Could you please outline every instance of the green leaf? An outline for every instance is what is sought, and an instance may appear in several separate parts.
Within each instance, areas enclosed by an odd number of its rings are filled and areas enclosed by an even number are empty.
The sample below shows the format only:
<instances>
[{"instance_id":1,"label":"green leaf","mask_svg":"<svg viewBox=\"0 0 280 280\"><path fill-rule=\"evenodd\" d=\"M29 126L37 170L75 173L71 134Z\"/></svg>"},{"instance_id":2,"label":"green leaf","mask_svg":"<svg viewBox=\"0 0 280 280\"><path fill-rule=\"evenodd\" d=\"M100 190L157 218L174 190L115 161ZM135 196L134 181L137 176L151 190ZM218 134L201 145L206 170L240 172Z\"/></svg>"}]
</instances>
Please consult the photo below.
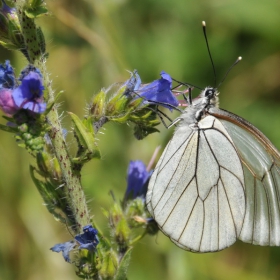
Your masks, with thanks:
<instances>
[{"instance_id":1,"label":"green leaf","mask_svg":"<svg viewBox=\"0 0 280 280\"><path fill-rule=\"evenodd\" d=\"M127 271L129 264L131 256L132 248L132 247L127 250L120 263L118 271L115 276L114 279L115 280L126 280L127 278Z\"/></svg>"},{"instance_id":2,"label":"green leaf","mask_svg":"<svg viewBox=\"0 0 280 280\"><path fill-rule=\"evenodd\" d=\"M0 125L0 130L7 131L5 132L17 133L18 132L18 128L16 127L12 127L1 124Z\"/></svg>"},{"instance_id":3,"label":"green leaf","mask_svg":"<svg viewBox=\"0 0 280 280\"><path fill-rule=\"evenodd\" d=\"M63 211L57 207L59 204L59 197L58 197L56 192L55 191L56 188L51 185L50 182L45 181L45 182L42 181L36 178L35 173L37 170L32 166L29 167L31 178L43 199L46 206L49 212L53 215L55 219L63 223L66 223L66 219L64 215L63 216ZM62 211L57 211L60 210Z\"/></svg>"},{"instance_id":4,"label":"green leaf","mask_svg":"<svg viewBox=\"0 0 280 280\"><path fill-rule=\"evenodd\" d=\"M48 13L48 9L44 7L40 6L34 9L29 9L25 10L25 13L27 17L31 18L35 18Z\"/></svg>"},{"instance_id":5,"label":"green leaf","mask_svg":"<svg viewBox=\"0 0 280 280\"><path fill-rule=\"evenodd\" d=\"M82 147L82 151L79 154L77 158L73 159L74 162L81 163L82 161L86 161L92 158L100 158L100 153L98 149L97 148L94 137L93 129L90 120L84 120L84 122L80 120L78 116L77 116L73 113L69 112L70 117L71 116L74 126L75 133L81 147Z\"/></svg>"}]
</instances>

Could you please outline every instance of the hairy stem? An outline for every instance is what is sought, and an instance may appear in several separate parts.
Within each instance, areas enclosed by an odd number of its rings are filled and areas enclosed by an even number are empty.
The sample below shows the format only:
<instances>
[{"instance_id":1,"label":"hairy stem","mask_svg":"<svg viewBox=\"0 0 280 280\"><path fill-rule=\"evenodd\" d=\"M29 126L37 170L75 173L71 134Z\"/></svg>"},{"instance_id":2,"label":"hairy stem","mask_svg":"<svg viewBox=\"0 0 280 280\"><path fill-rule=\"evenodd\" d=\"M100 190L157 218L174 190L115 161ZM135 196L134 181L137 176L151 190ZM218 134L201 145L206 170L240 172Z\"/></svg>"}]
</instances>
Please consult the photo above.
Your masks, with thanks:
<instances>
[{"instance_id":1,"label":"hairy stem","mask_svg":"<svg viewBox=\"0 0 280 280\"><path fill-rule=\"evenodd\" d=\"M63 177L65 198L67 202L66 210L65 208L63 213L67 213L68 227L69 225L74 234L77 234L81 232L83 227L91 222L85 196L81 184L81 177L80 170L75 169L75 167L72 163L64 138L56 104L54 105L48 114L46 120L50 127L48 133L52 143L54 152L59 162ZM44 77L45 93L45 98L48 102L48 104L52 104L54 101L54 93L52 89L51 82L46 68L44 54L41 49L40 40L38 36L38 31L33 18L29 18L25 13L25 2L21 0L17 2L17 7L18 15L22 30L22 34L24 38L25 45L27 52L27 57L30 63L39 68Z\"/></svg>"},{"instance_id":2,"label":"hairy stem","mask_svg":"<svg viewBox=\"0 0 280 280\"><path fill-rule=\"evenodd\" d=\"M72 164L64 138L61 125L58 114L57 107L53 106L52 110L48 113L47 120L51 127L49 134L50 138L51 138L55 154L60 164L64 180L65 185L64 187L66 195L67 200L73 216L69 218L71 223L72 229L75 233L80 233L85 225L90 224L90 217L89 212L87 206L85 195L82 188L81 183L81 177L80 170L75 170ZM49 94L49 102L51 103L54 99L54 94L51 86L51 82L47 73L45 63L39 63L41 67L48 89L47 90Z\"/></svg>"}]
</instances>

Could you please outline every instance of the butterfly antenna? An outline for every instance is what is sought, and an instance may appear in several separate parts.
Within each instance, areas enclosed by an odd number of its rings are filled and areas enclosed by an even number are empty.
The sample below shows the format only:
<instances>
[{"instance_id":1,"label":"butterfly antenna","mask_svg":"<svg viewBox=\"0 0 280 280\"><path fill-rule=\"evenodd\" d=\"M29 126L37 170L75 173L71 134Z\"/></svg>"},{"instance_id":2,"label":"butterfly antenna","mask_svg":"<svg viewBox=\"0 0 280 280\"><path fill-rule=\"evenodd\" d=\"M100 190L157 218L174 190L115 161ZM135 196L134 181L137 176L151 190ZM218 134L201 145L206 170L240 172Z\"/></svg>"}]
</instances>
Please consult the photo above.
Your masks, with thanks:
<instances>
[{"instance_id":1,"label":"butterfly antenna","mask_svg":"<svg viewBox=\"0 0 280 280\"><path fill-rule=\"evenodd\" d=\"M209 45L207 37L206 28L206 23L207 22L203 21L202 22L203 31L205 39L208 52L211 62L212 68L213 68L214 76L214 85L216 88L217 79L216 72L212 56L211 54Z\"/></svg>"},{"instance_id":2,"label":"butterfly antenna","mask_svg":"<svg viewBox=\"0 0 280 280\"><path fill-rule=\"evenodd\" d=\"M184 85L188 87L191 87L199 89L200 90L204 90L202 88L189 83L185 83L177 80L173 78L172 79L172 80L180 84L180 85ZM177 86L173 88L172 89L172 90L177 88Z\"/></svg>"},{"instance_id":3,"label":"butterfly antenna","mask_svg":"<svg viewBox=\"0 0 280 280\"><path fill-rule=\"evenodd\" d=\"M241 56L237 58L237 59L230 67L227 71L226 74L225 74L223 79L222 80L219 84L217 88L219 88L219 86L223 83L227 76L234 66L242 60L242 57Z\"/></svg>"}]
</instances>

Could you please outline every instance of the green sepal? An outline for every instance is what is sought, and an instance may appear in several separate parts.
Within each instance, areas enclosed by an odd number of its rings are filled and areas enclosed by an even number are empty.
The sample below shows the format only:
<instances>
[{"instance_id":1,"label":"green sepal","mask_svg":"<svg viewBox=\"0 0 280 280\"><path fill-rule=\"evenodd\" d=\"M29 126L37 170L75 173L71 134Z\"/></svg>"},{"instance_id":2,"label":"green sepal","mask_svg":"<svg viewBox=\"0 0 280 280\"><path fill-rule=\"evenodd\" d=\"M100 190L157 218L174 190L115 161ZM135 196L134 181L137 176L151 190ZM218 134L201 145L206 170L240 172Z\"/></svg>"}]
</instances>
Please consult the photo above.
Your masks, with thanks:
<instances>
[{"instance_id":1,"label":"green sepal","mask_svg":"<svg viewBox=\"0 0 280 280\"><path fill-rule=\"evenodd\" d=\"M95 95L92 101L90 108L90 115L92 116L93 120L97 120L104 115L105 105L106 93L104 89L101 89L99 93Z\"/></svg>"},{"instance_id":2,"label":"green sepal","mask_svg":"<svg viewBox=\"0 0 280 280\"><path fill-rule=\"evenodd\" d=\"M103 278L101 279L113 279L113 278L116 273L118 266L118 262L117 257L114 251L112 250L111 250L107 252L103 258L102 265L99 271L99 275Z\"/></svg>"},{"instance_id":3,"label":"green sepal","mask_svg":"<svg viewBox=\"0 0 280 280\"><path fill-rule=\"evenodd\" d=\"M128 268L130 261L132 249L130 246L126 252L123 257L119 265L118 271L117 272L114 278L114 280L127 280L127 274Z\"/></svg>"},{"instance_id":4,"label":"green sepal","mask_svg":"<svg viewBox=\"0 0 280 280\"><path fill-rule=\"evenodd\" d=\"M146 110L144 109L140 111L139 112L138 116L137 114L132 114L130 118L131 121L135 121L139 120L139 121L148 119L149 118L153 118L153 113L155 113L151 110L147 110L146 114L145 112ZM140 113L142 113L143 111L143 115L140 115Z\"/></svg>"},{"instance_id":5,"label":"green sepal","mask_svg":"<svg viewBox=\"0 0 280 280\"><path fill-rule=\"evenodd\" d=\"M97 269L99 265L99 259L97 253L96 255L96 251L93 251L85 249L79 249L78 259L78 263L76 264L78 268L78 271L76 271L76 275L84 279L97 279L93 277L97 275Z\"/></svg>"},{"instance_id":6,"label":"green sepal","mask_svg":"<svg viewBox=\"0 0 280 280\"><path fill-rule=\"evenodd\" d=\"M96 224L92 222L92 226L96 229L97 229L98 233L99 243L97 249L102 247L102 250L106 250L105 251L109 250L112 246L110 242L104 235L102 231Z\"/></svg>"},{"instance_id":7,"label":"green sepal","mask_svg":"<svg viewBox=\"0 0 280 280\"><path fill-rule=\"evenodd\" d=\"M0 125L0 130L1 130L12 133L17 133L18 132L18 128L16 127L12 127L1 124Z\"/></svg>"},{"instance_id":8,"label":"green sepal","mask_svg":"<svg viewBox=\"0 0 280 280\"><path fill-rule=\"evenodd\" d=\"M138 216L143 217L146 215L145 208L146 208L145 203L142 198L139 197L131 200L128 200L127 204L125 208L125 213L128 218L129 226L132 228L134 228L140 225L142 225L142 223L138 223L137 221L133 219L135 217L133 216Z\"/></svg>"},{"instance_id":9,"label":"green sepal","mask_svg":"<svg viewBox=\"0 0 280 280\"><path fill-rule=\"evenodd\" d=\"M40 6L38 7L37 7L33 9L31 8L24 11L27 17L30 18L35 18L43 15L48 13L48 9L46 7Z\"/></svg>"},{"instance_id":10,"label":"green sepal","mask_svg":"<svg viewBox=\"0 0 280 280\"><path fill-rule=\"evenodd\" d=\"M121 115L117 115L113 117L108 118L111 120L109 121L114 121L120 123L127 123L125 122L129 121L130 116L130 112L126 112L125 114Z\"/></svg>"},{"instance_id":11,"label":"green sepal","mask_svg":"<svg viewBox=\"0 0 280 280\"><path fill-rule=\"evenodd\" d=\"M119 115L123 115L125 112L125 110L129 101L129 99L125 96L124 96L122 92L118 92L107 102L106 106L106 110L105 115L107 116L111 116L116 117Z\"/></svg>"},{"instance_id":12,"label":"green sepal","mask_svg":"<svg viewBox=\"0 0 280 280\"><path fill-rule=\"evenodd\" d=\"M14 119L11 117L10 117L3 115L2 117L9 122L14 122Z\"/></svg>"},{"instance_id":13,"label":"green sepal","mask_svg":"<svg viewBox=\"0 0 280 280\"><path fill-rule=\"evenodd\" d=\"M93 158L100 158L100 154L99 150L98 150L95 142L93 128L91 122L91 120L89 119L80 120L78 116L77 116L73 113L69 112L69 116L70 115L74 125L74 130L80 146L81 146L80 153L78 153L78 157L74 158L72 162L78 163L85 162Z\"/></svg>"},{"instance_id":14,"label":"green sepal","mask_svg":"<svg viewBox=\"0 0 280 280\"><path fill-rule=\"evenodd\" d=\"M41 152L36 153L36 159L37 165L39 170L36 170L40 175L46 178L49 178L50 181L55 184L59 184L62 180L62 172L57 158L56 157L52 157L49 153L43 151Z\"/></svg>"}]
</instances>

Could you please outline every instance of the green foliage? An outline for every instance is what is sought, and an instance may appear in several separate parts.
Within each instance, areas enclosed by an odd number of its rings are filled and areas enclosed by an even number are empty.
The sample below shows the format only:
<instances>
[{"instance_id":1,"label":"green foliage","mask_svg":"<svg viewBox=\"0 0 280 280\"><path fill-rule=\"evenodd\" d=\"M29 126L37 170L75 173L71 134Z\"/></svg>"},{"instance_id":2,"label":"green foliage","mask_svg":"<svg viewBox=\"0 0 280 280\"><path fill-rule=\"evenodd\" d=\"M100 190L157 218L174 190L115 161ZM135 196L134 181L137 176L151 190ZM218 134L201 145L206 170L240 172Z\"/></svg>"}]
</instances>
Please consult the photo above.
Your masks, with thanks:
<instances>
[{"instance_id":1,"label":"green foliage","mask_svg":"<svg viewBox=\"0 0 280 280\"><path fill-rule=\"evenodd\" d=\"M85 119L83 121L79 119L79 117L74 114L69 112L68 114L70 115L74 125L74 132L79 146L79 150L76 158L73 158L72 161L76 163L81 163L86 162L91 159L94 158L100 158L100 154L95 141L93 128L91 120Z\"/></svg>"}]
</instances>

